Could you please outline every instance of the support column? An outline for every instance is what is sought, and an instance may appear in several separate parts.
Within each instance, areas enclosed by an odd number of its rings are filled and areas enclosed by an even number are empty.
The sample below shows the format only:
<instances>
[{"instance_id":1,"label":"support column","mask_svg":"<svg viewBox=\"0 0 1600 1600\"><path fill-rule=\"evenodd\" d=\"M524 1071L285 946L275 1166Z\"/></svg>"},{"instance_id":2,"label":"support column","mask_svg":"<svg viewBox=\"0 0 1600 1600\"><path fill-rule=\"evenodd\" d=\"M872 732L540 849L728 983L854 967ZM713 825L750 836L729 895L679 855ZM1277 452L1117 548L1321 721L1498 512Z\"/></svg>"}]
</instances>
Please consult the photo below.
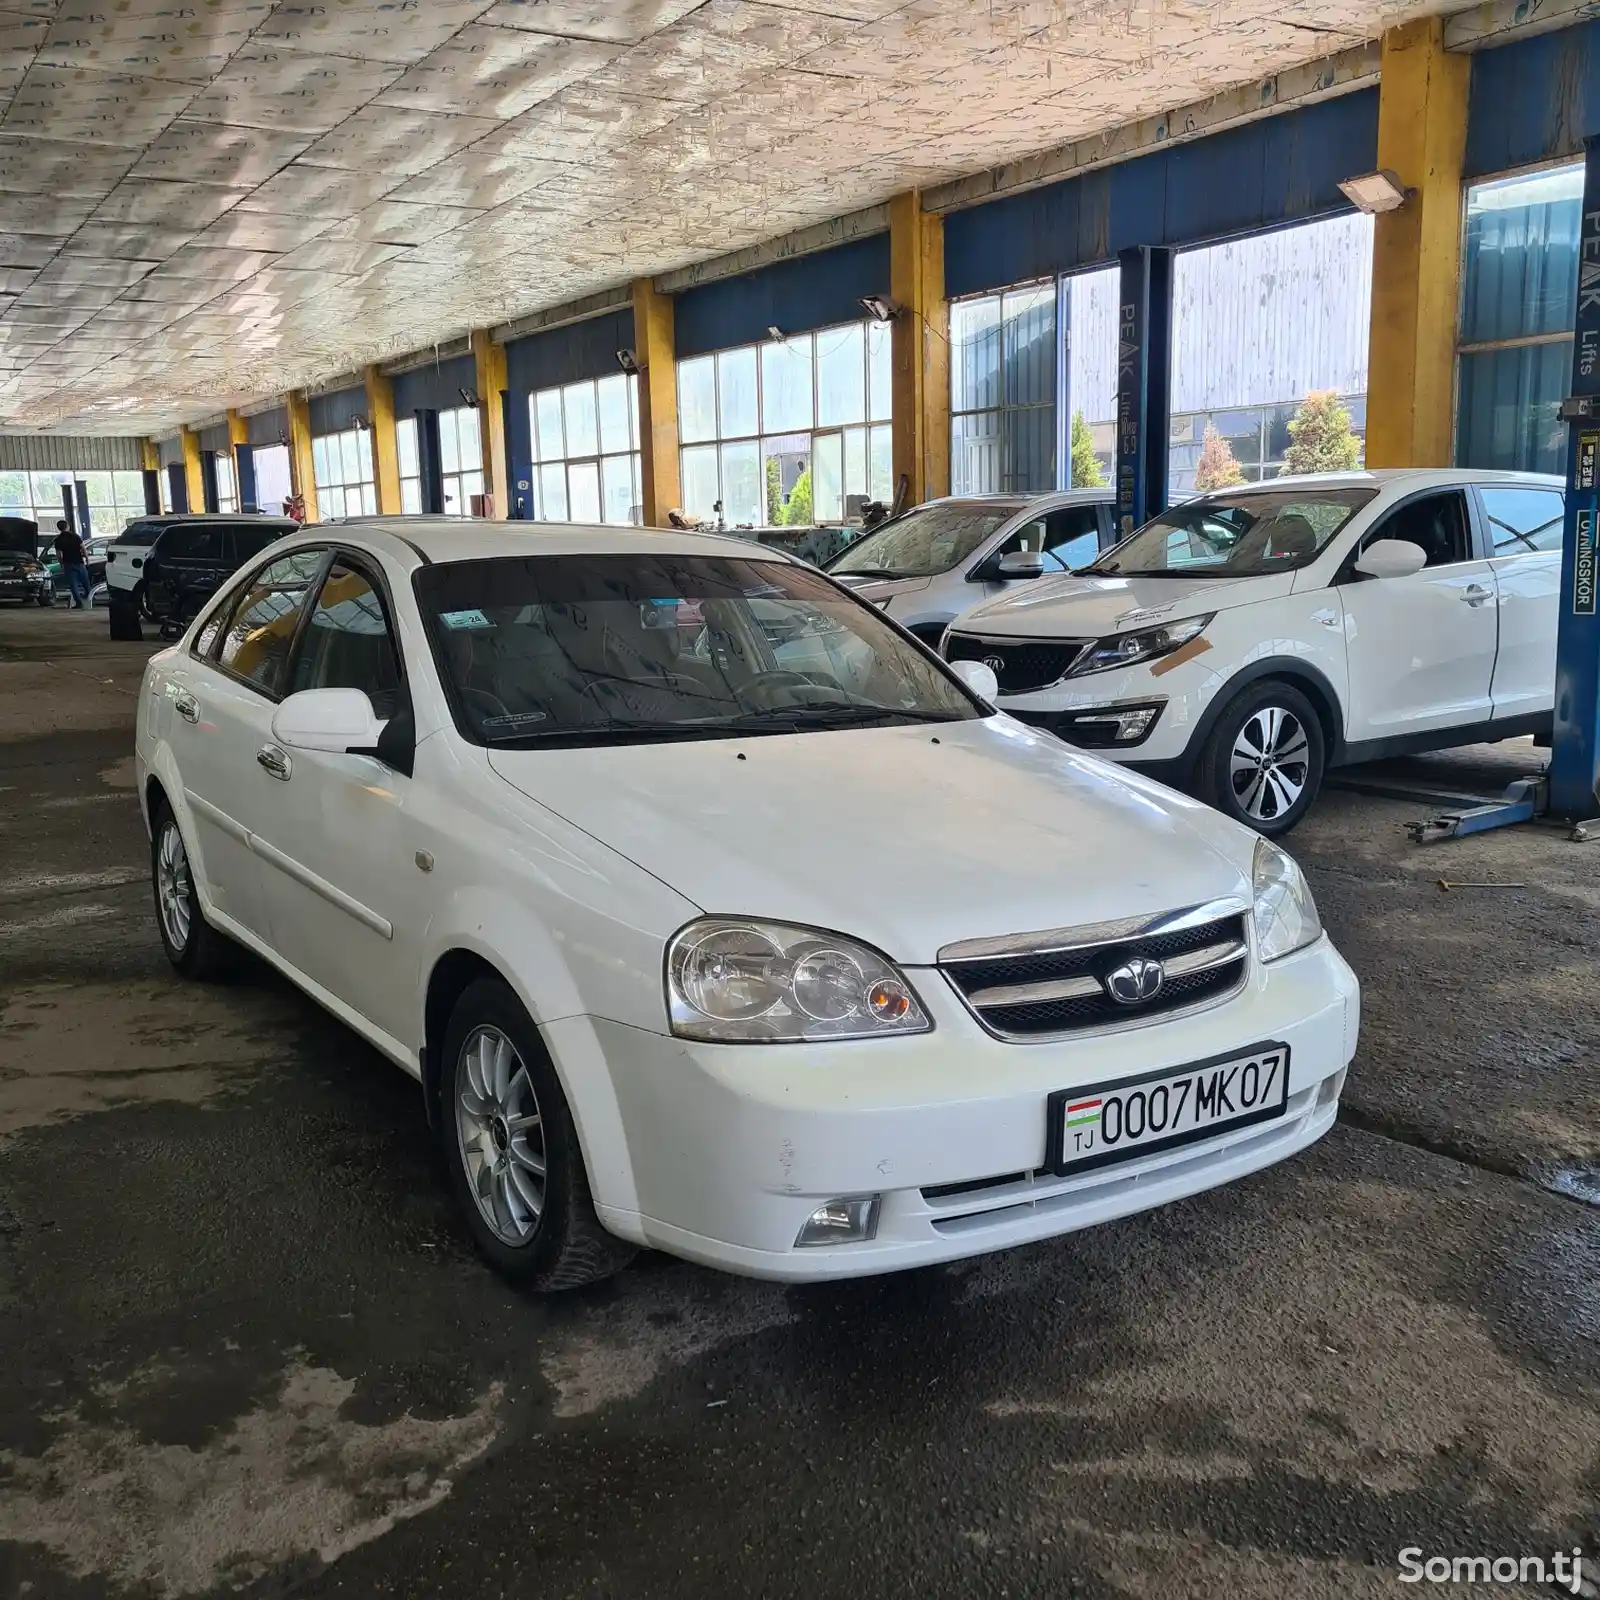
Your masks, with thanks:
<instances>
[{"instance_id":1,"label":"support column","mask_svg":"<svg viewBox=\"0 0 1600 1600\"><path fill-rule=\"evenodd\" d=\"M140 443L142 475L146 515L159 515L161 511L160 484L160 463L159 452L154 442L144 438Z\"/></svg>"},{"instance_id":2,"label":"support column","mask_svg":"<svg viewBox=\"0 0 1600 1600\"><path fill-rule=\"evenodd\" d=\"M190 427L180 427L180 442L183 454L183 462L188 510L198 511L214 509L206 503L202 453L198 436Z\"/></svg>"},{"instance_id":3,"label":"support column","mask_svg":"<svg viewBox=\"0 0 1600 1600\"><path fill-rule=\"evenodd\" d=\"M907 485L906 504L915 504L950 492L950 387L948 302L945 297L943 217L923 211L919 191L913 190L890 200L890 297L902 307L892 326L893 384L892 456L896 498L903 480Z\"/></svg>"},{"instance_id":4,"label":"support column","mask_svg":"<svg viewBox=\"0 0 1600 1600\"><path fill-rule=\"evenodd\" d=\"M256 512L259 507L252 448L246 419L235 410L228 410L227 417L230 445L232 449L239 509L244 512Z\"/></svg>"},{"instance_id":5,"label":"support column","mask_svg":"<svg viewBox=\"0 0 1600 1600\"><path fill-rule=\"evenodd\" d=\"M421 507L424 513L435 515L445 514L439 412L430 408L416 411Z\"/></svg>"},{"instance_id":6,"label":"support column","mask_svg":"<svg viewBox=\"0 0 1600 1600\"><path fill-rule=\"evenodd\" d=\"M1403 207L1375 217L1365 462L1368 467L1447 466L1453 461L1454 361L1458 312L1461 216L1461 171L1465 145L1470 57L1444 51L1444 19L1436 16L1405 24L1386 33L1382 43L1377 165L1392 170L1411 193Z\"/></svg>"},{"instance_id":7,"label":"support column","mask_svg":"<svg viewBox=\"0 0 1600 1600\"><path fill-rule=\"evenodd\" d=\"M217 468L217 451L203 451L201 455L202 499L203 509L210 514L220 512L220 486Z\"/></svg>"},{"instance_id":8,"label":"support column","mask_svg":"<svg viewBox=\"0 0 1600 1600\"><path fill-rule=\"evenodd\" d=\"M1118 530L1125 535L1167 507L1170 436L1170 391L1173 251L1164 247L1136 246L1119 252L1118 390L1116 420L1116 517Z\"/></svg>"},{"instance_id":9,"label":"support column","mask_svg":"<svg viewBox=\"0 0 1600 1600\"><path fill-rule=\"evenodd\" d=\"M635 351L640 368L638 376L641 465L642 522L647 526L667 526L667 512L681 504L676 374L674 305L670 297L657 292L651 279L642 277L632 283Z\"/></svg>"},{"instance_id":10,"label":"support column","mask_svg":"<svg viewBox=\"0 0 1600 1600\"><path fill-rule=\"evenodd\" d=\"M167 465L168 494L170 509L173 514L188 514L192 508L189 500L187 476L184 463L172 462Z\"/></svg>"},{"instance_id":11,"label":"support column","mask_svg":"<svg viewBox=\"0 0 1600 1600\"><path fill-rule=\"evenodd\" d=\"M290 431L289 446L292 491L301 503L302 521L308 523L318 521L312 450L312 436L308 396L302 391L294 391L285 398Z\"/></svg>"},{"instance_id":12,"label":"support column","mask_svg":"<svg viewBox=\"0 0 1600 1600\"><path fill-rule=\"evenodd\" d=\"M375 471L377 506L381 515L399 514L402 510L396 426L392 382L374 365L369 365L364 371L364 379Z\"/></svg>"},{"instance_id":13,"label":"support column","mask_svg":"<svg viewBox=\"0 0 1600 1600\"><path fill-rule=\"evenodd\" d=\"M508 385L506 349L494 341L488 329L472 330L471 340L480 410L480 435L482 443L482 468L485 484L492 494L492 516L503 520L509 515L510 501L505 419L505 395Z\"/></svg>"}]
</instances>

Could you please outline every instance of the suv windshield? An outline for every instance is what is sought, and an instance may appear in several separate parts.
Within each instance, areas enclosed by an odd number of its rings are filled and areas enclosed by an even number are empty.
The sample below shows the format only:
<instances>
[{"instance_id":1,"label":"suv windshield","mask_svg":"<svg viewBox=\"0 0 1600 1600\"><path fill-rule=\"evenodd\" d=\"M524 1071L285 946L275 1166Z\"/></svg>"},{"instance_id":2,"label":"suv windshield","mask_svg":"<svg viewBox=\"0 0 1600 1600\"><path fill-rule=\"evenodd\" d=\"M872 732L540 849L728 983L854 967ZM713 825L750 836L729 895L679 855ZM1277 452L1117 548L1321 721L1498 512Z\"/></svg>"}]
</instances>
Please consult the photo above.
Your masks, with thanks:
<instances>
[{"instance_id":1,"label":"suv windshield","mask_svg":"<svg viewBox=\"0 0 1600 1600\"><path fill-rule=\"evenodd\" d=\"M931 576L949 571L969 558L993 534L1024 507L1025 501L1008 502L959 502L936 504L914 509L862 538L828 563L825 569L836 576L848 575L902 578Z\"/></svg>"},{"instance_id":2,"label":"suv windshield","mask_svg":"<svg viewBox=\"0 0 1600 1600\"><path fill-rule=\"evenodd\" d=\"M1298 489L1274 491L1236 491L1213 494L1174 507L1149 522L1084 570L1095 575L1202 578L1236 578L1292 570L1312 560L1357 511L1375 498L1374 488Z\"/></svg>"},{"instance_id":3,"label":"suv windshield","mask_svg":"<svg viewBox=\"0 0 1600 1600\"><path fill-rule=\"evenodd\" d=\"M514 557L436 564L419 570L413 581L442 677L450 688L458 728L475 743L502 747L633 742L966 720L982 714L962 688L869 606L848 596L812 569L769 560L642 553Z\"/></svg>"}]
</instances>

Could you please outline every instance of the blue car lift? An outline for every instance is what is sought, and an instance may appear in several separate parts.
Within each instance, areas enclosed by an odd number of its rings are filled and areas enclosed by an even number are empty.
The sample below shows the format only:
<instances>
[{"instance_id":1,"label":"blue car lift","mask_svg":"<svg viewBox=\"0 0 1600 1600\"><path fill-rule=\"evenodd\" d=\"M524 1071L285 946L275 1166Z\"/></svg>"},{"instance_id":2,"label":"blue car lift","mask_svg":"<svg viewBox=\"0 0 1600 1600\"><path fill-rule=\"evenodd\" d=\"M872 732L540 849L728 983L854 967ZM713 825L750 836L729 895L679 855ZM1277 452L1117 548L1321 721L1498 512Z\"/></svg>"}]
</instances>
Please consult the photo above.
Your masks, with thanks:
<instances>
[{"instance_id":1,"label":"blue car lift","mask_svg":"<svg viewBox=\"0 0 1600 1600\"><path fill-rule=\"evenodd\" d=\"M1517 780L1498 801L1447 811L1410 826L1418 843L1457 837L1544 817L1567 824L1575 841L1590 837L1584 824L1600 815L1600 618L1597 614L1597 518L1600 514L1600 137L1585 141L1585 178L1580 245L1571 397L1562 403L1559 416L1568 424L1567 477L1551 761L1547 775Z\"/></svg>"}]
</instances>

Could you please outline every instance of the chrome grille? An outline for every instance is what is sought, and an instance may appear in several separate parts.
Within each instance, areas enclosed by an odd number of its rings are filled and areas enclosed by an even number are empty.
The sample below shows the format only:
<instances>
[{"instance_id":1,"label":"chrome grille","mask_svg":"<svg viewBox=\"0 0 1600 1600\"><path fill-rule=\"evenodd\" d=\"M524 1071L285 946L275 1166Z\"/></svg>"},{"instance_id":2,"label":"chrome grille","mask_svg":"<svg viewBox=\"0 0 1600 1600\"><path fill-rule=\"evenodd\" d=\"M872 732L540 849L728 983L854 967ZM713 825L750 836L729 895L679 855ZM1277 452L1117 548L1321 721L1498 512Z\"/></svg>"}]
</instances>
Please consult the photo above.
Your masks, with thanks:
<instances>
[{"instance_id":1,"label":"chrome grille","mask_svg":"<svg viewBox=\"0 0 1600 1600\"><path fill-rule=\"evenodd\" d=\"M1140 1024L1221 1001L1240 987L1248 969L1248 938L1243 908L1212 903L1160 916L948 947L939 953L940 968L987 1029L1006 1038L1026 1039ZM1127 1001L1114 998L1107 980L1116 972L1141 959L1161 965L1161 987L1147 999Z\"/></svg>"},{"instance_id":2,"label":"chrome grille","mask_svg":"<svg viewBox=\"0 0 1600 1600\"><path fill-rule=\"evenodd\" d=\"M992 638L951 632L945 644L945 658L951 661L968 660L986 662L996 673L999 690L1007 694L1024 693L1050 686L1062 679L1092 640L1027 640Z\"/></svg>"}]
</instances>

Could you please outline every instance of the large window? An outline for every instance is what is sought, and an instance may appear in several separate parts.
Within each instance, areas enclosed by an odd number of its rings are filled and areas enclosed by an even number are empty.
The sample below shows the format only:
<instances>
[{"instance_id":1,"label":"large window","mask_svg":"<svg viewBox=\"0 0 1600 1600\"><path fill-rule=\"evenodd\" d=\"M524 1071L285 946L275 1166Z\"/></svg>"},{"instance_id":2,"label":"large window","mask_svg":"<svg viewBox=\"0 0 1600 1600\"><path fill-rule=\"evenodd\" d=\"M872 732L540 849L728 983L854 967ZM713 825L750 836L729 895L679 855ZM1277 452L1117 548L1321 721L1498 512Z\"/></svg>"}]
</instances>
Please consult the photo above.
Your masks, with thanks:
<instances>
[{"instance_id":1,"label":"large window","mask_svg":"<svg viewBox=\"0 0 1600 1600\"><path fill-rule=\"evenodd\" d=\"M1056 487L1057 313L1058 288L1055 280L952 304L950 313L952 439L951 484L956 495L1047 490Z\"/></svg>"},{"instance_id":2,"label":"large window","mask_svg":"<svg viewBox=\"0 0 1600 1600\"><path fill-rule=\"evenodd\" d=\"M558 522L636 524L642 520L641 476L637 376L621 374L538 390L528 398L534 458L533 514L536 520Z\"/></svg>"},{"instance_id":3,"label":"large window","mask_svg":"<svg viewBox=\"0 0 1600 1600\"><path fill-rule=\"evenodd\" d=\"M398 469L402 513L420 514L423 510L420 460L418 448L418 424L414 417L399 419L396 425Z\"/></svg>"},{"instance_id":4,"label":"large window","mask_svg":"<svg viewBox=\"0 0 1600 1600\"><path fill-rule=\"evenodd\" d=\"M43 534L54 537L55 523L64 516L62 486L72 486L80 478L85 484L90 516L89 535L99 538L118 534L128 521L146 515L142 473L135 471L48 472L13 470L0 472L0 516L21 517L37 521Z\"/></svg>"},{"instance_id":5,"label":"large window","mask_svg":"<svg viewBox=\"0 0 1600 1600\"><path fill-rule=\"evenodd\" d=\"M476 407L460 407L438 412L444 515L471 516L471 498L484 492L480 418ZM422 477L418 438L418 422L414 416L396 421L397 457L402 512L415 514L423 511Z\"/></svg>"},{"instance_id":6,"label":"large window","mask_svg":"<svg viewBox=\"0 0 1600 1600\"><path fill-rule=\"evenodd\" d=\"M337 433L314 438L312 442L313 470L318 514L321 519L377 513L377 506L371 433L365 429L353 427Z\"/></svg>"},{"instance_id":7,"label":"large window","mask_svg":"<svg viewBox=\"0 0 1600 1600\"><path fill-rule=\"evenodd\" d=\"M1461 466L1560 472L1565 468L1565 432L1556 412L1570 382L1583 172L1579 164L1472 185L1467 195L1458 358L1457 461Z\"/></svg>"},{"instance_id":8,"label":"large window","mask_svg":"<svg viewBox=\"0 0 1600 1600\"><path fill-rule=\"evenodd\" d=\"M286 444L257 447L253 452L253 464L256 480L258 506L261 511L273 515L282 515L283 506L292 495L289 451Z\"/></svg>"},{"instance_id":9,"label":"large window","mask_svg":"<svg viewBox=\"0 0 1600 1600\"><path fill-rule=\"evenodd\" d=\"M214 459L217 487L219 512L236 512L240 510L234 459L231 449L215 451Z\"/></svg>"},{"instance_id":10,"label":"large window","mask_svg":"<svg viewBox=\"0 0 1600 1600\"><path fill-rule=\"evenodd\" d=\"M855 519L866 501L892 498L891 391L893 387L889 325L866 320L681 361L677 367L683 509L695 516L720 519L729 526L836 524Z\"/></svg>"}]
</instances>

